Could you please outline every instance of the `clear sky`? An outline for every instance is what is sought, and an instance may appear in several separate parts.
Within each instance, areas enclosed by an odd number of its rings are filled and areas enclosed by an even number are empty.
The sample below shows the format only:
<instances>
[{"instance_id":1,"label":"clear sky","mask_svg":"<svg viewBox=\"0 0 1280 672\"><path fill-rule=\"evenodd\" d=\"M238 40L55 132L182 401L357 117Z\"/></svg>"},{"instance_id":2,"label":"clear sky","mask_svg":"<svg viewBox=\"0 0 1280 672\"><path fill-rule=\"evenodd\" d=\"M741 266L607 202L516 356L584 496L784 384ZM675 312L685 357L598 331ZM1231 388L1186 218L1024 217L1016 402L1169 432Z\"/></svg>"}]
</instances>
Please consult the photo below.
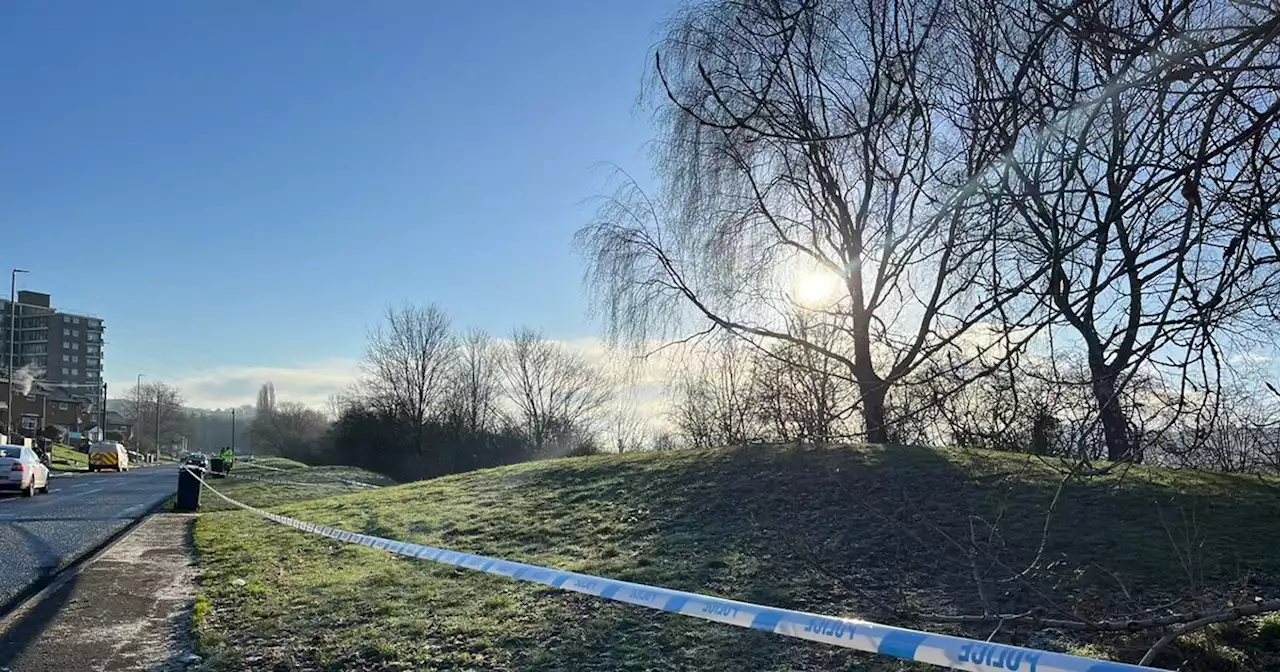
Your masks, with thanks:
<instances>
[{"instance_id":1,"label":"clear sky","mask_svg":"<svg viewBox=\"0 0 1280 672\"><path fill-rule=\"evenodd\" d=\"M281 397L306 401L346 380L363 347L365 332L389 303L437 301L459 324L504 333L517 324L540 326L555 338L586 339L596 330L587 318L579 259L570 248L571 235L592 214L587 199L603 191L608 161L644 175L651 124L636 102L663 20L677 5L676 0L474 0L462 3L421 0L233 0L175 2L168 0L8 0L0 10L0 215L5 264L30 269L19 286L51 293L58 308L102 316L107 326L106 370L114 395L139 374L180 384L198 405L251 398L258 383L274 378Z\"/></svg>"}]
</instances>

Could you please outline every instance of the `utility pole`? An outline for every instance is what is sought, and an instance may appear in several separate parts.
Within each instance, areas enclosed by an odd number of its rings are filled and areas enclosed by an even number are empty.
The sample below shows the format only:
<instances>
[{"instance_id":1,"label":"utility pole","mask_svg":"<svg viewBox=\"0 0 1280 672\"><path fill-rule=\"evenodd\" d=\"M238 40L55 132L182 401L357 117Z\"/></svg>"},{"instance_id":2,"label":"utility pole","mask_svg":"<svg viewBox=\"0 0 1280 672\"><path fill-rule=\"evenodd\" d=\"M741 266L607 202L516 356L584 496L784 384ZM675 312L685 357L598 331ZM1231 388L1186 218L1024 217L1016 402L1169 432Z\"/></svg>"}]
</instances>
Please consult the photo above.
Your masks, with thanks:
<instances>
[{"instance_id":1,"label":"utility pole","mask_svg":"<svg viewBox=\"0 0 1280 672\"><path fill-rule=\"evenodd\" d=\"M9 331L9 350L7 364L7 392L8 396L6 410L7 433L13 434L14 430L12 421L13 417L14 390L13 369L15 350L16 318L17 311L16 300L16 276L20 273L27 273L27 270L14 268L11 272L11 291L9 305L10 318Z\"/></svg>"},{"instance_id":2,"label":"utility pole","mask_svg":"<svg viewBox=\"0 0 1280 672\"><path fill-rule=\"evenodd\" d=\"M101 439L105 440L107 412L106 408L107 396L107 383L104 382L101 386L100 395L99 412L100 416L99 426Z\"/></svg>"},{"instance_id":3,"label":"utility pole","mask_svg":"<svg viewBox=\"0 0 1280 672\"><path fill-rule=\"evenodd\" d=\"M141 380L144 374L140 373L137 376L135 396L134 419L133 417L134 431L137 437L139 452L141 447L142 432L144 428L142 421L143 414L142 410L143 406L143 399L141 391Z\"/></svg>"},{"instance_id":4,"label":"utility pole","mask_svg":"<svg viewBox=\"0 0 1280 672\"><path fill-rule=\"evenodd\" d=\"M156 409L155 432L155 453L158 460L160 443L160 412L161 408L160 391L157 386L156 395Z\"/></svg>"},{"instance_id":5,"label":"utility pole","mask_svg":"<svg viewBox=\"0 0 1280 672\"><path fill-rule=\"evenodd\" d=\"M236 431L236 409L232 407L231 414L231 439L230 446L234 455Z\"/></svg>"}]
</instances>

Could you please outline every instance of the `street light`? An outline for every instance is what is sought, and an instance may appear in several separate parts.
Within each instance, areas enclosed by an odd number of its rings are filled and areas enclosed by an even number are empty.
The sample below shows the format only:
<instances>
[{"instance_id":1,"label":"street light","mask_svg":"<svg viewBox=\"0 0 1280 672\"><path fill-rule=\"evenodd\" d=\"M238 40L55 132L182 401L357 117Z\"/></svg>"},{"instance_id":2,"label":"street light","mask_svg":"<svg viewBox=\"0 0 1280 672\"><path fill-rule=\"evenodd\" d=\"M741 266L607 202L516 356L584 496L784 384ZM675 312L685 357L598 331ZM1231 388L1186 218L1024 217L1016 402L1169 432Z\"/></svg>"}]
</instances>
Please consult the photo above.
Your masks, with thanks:
<instances>
[{"instance_id":1,"label":"street light","mask_svg":"<svg viewBox=\"0 0 1280 672\"><path fill-rule=\"evenodd\" d=\"M14 268L11 272L11 292L9 304L10 317L9 332L9 349L7 367L7 386L8 394L6 410L6 419L8 426L8 432L13 433L12 417L13 413L13 389L14 385L13 376L13 368L15 352L16 316L16 276L20 273L27 273L27 270Z\"/></svg>"},{"instance_id":2,"label":"street light","mask_svg":"<svg viewBox=\"0 0 1280 672\"><path fill-rule=\"evenodd\" d=\"M141 450L141 437L142 425L141 421L142 415L142 406L143 402L141 390L141 380L145 374L139 373L137 379L135 397L135 412L133 434L132 436L137 436L139 445L137 449Z\"/></svg>"}]
</instances>

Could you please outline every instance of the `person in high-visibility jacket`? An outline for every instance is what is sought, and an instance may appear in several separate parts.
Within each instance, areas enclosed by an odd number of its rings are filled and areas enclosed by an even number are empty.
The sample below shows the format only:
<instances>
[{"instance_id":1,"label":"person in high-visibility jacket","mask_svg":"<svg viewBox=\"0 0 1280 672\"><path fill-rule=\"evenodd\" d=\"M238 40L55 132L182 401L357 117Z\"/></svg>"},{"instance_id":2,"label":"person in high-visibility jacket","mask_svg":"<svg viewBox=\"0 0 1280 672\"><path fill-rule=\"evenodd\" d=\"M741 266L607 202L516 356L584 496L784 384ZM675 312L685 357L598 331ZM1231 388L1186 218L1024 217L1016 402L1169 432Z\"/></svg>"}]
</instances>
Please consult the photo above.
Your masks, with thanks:
<instances>
[{"instance_id":1,"label":"person in high-visibility jacket","mask_svg":"<svg viewBox=\"0 0 1280 672\"><path fill-rule=\"evenodd\" d=\"M223 468L225 472L229 472L233 465L235 459L234 450L230 447L225 447L220 450L218 457L223 461Z\"/></svg>"}]
</instances>

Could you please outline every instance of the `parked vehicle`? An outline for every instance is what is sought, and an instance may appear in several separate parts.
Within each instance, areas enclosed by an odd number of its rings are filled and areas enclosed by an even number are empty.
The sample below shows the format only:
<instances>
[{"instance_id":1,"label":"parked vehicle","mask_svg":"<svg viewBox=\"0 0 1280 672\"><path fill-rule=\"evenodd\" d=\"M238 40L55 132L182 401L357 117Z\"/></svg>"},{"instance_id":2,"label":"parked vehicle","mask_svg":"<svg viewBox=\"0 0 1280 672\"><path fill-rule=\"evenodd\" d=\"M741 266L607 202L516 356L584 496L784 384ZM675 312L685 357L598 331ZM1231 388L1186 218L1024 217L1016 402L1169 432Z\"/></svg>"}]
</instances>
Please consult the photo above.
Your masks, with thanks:
<instances>
[{"instance_id":1,"label":"parked vehicle","mask_svg":"<svg viewBox=\"0 0 1280 672\"><path fill-rule=\"evenodd\" d=\"M34 450L30 447L14 445L0 445L0 489L20 491L25 496L33 496L38 492L46 494L49 490L49 470L41 461Z\"/></svg>"},{"instance_id":2,"label":"parked vehicle","mask_svg":"<svg viewBox=\"0 0 1280 672\"><path fill-rule=\"evenodd\" d=\"M93 472L109 469L120 471L129 471L129 454L124 445L116 441L103 441L94 443L90 447L88 458L89 470Z\"/></svg>"},{"instance_id":3,"label":"parked vehicle","mask_svg":"<svg viewBox=\"0 0 1280 672\"><path fill-rule=\"evenodd\" d=\"M194 466L206 470L209 468L209 461L207 456L203 453L191 453L183 461L183 466Z\"/></svg>"}]
</instances>

